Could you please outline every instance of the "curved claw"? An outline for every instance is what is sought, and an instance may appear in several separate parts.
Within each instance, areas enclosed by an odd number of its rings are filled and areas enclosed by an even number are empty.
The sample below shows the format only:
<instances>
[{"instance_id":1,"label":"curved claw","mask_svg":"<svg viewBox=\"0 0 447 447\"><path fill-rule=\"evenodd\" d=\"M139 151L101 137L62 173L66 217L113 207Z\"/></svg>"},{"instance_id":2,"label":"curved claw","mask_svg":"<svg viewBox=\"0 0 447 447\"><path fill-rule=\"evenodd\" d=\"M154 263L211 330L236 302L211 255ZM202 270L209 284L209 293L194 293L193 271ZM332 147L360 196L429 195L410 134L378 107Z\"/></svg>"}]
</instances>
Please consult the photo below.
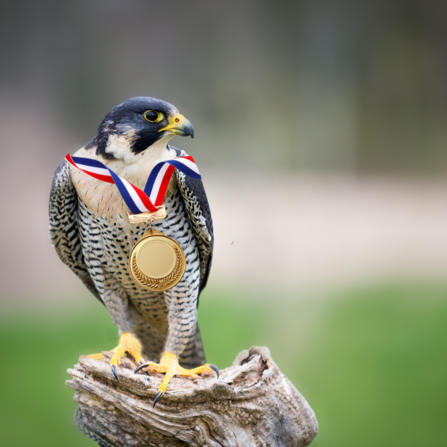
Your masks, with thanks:
<instances>
[{"instance_id":1,"label":"curved claw","mask_svg":"<svg viewBox=\"0 0 447 447\"><path fill-rule=\"evenodd\" d=\"M135 374L143 368L149 366L150 363L141 363L134 371Z\"/></svg>"},{"instance_id":2,"label":"curved claw","mask_svg":"<svg viewBox=\"0 0 447 447\"><path fill-rule=\"evenodd\" d=\"M161 391L159 391L156 396L153 403L153 408L154 408L159 399L163 394L163 392Z\"/></svg>"},{"instance_id":3,"label":"curved claw","mask_svg":"<svg viewBox=\"0 0 447 447\"><path fill-rule=\"evenodd\" d=\"M111 366L113 374L116 380L119 381L119 379L117 371L116 366L112 364Z\"/></svg>"},{"instance_id":4,"label":"curved claw","mask_svg":"<svg viewBox=\"0 0 447 447\"><path fill-rule=\"evenodd\" d=\"M207 365L214 371L215 371L217 375L217 379L219 379L219 370L215 365L211 364Z\"/></svg>"}]
</instances>

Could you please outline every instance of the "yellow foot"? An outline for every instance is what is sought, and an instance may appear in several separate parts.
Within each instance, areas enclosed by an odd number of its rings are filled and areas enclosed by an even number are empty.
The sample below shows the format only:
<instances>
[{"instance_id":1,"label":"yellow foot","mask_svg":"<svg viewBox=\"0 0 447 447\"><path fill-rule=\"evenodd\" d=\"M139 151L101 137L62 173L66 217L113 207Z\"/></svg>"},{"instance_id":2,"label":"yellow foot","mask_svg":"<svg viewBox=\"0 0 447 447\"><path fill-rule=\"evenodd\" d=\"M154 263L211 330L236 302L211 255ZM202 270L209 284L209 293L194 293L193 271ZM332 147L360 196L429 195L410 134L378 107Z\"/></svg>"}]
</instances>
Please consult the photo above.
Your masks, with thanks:
<instances>
[{"instance_id":1,"label":"yellow foot","mask_svg":"<svg viewBox=\"0 0 447 447\"><path fill-rule=\"evenodd\" d=\"M87 355L87 357L88 357L102 361L103 361L104 358L102 353L99 353L95 354Z\"/></svg>"},{"instance_id":2,"label":"yellow foot","mask_svg":"<svg viewBox=\"0 0 447 447\"><path fill-rule=\"evenodd\" d=\"M126 332L121 335L119 345L110 352L114 352L114 354L110 362L111 367L114 375L117 381L119 381L116 366L120 364L121 360L124 356L125 352L127 352L133 356L137 364L143 364L144 362L142 355L142 346L140 342L136 336L129 332ZM99 360L103 360L103 354L93 354L87 356Z\"/></svg>"},{"instance_id":3,"label":"yellow foot","mask_svg":"<svg viewBox=\"0 0 447 447\"><path fill-rule=\"evenodd\" d=\"M214 365L210 364L206 364L190 370L184 369L179 365L177 356L175 354L165 351L162 356L159 364L150 362L140 365L135 371L135 373L142 369L146 371L152 372L165 373L165 377L154 400L153 407L155 407L156 403L166 390L168 384L174 375L180 375L186 377L197 377L198 374L209 373L215 372L219 379L219 369Z\"/></svg>"}]
</instances>

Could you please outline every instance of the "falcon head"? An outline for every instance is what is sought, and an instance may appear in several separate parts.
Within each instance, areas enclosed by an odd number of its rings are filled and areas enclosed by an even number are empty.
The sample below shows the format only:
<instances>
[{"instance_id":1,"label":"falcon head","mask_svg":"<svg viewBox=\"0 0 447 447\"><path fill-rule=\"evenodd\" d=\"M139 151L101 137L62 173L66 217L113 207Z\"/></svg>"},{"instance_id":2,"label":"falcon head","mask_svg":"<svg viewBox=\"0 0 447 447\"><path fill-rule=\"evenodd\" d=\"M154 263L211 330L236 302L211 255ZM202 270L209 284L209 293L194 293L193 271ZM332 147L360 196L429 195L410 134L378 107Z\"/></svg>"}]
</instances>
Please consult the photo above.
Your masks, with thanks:
<instances>
[{"instance_id":1,"label":"falcon head","mask_svg":"<svg viewBox=\"0 0 447 447\"><path fill-rule=\"evenodd\" d=\"M121 159L128 160L148 149L155 146L166 147L168 141L175 135L194 137L194 130L192 124L170 103L152 97L135 97L127 100L113 108L105 117L97 129L97 133L93 140L84 147L87 149L96 147L96 153L108 159Z\"/></svg>"}]
</instances>

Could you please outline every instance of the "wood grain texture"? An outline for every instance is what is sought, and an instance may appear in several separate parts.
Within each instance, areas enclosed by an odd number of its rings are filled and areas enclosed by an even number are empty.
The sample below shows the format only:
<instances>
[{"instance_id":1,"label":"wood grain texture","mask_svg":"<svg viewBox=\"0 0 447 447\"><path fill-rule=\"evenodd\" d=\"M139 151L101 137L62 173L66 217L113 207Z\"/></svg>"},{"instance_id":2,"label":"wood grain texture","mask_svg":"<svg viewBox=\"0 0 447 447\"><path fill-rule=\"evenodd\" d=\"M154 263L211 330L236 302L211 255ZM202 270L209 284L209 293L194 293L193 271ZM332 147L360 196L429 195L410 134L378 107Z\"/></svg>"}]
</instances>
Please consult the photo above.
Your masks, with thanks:
<instances>
[{"instance_id":1,"label":"wood grain texture","mask_svg":"<svg viewBox=\"0 0 447 447\"><path fill-rule=\"evenodd\" d=\"M124 359L118 370L120 382L115 381L109 365L110 353L106 353L103 361L81 356L79 363L67 372L73 377L66 384L76 390L75 401L79 403L78 417L84 429L99 436L109 444L116 447L133 446L235 446L308 446L318 433L318 424L314 412L304 398L281 372L272 359L267 347L252 347L237 356L232 366L221 371L219 381L214 375L192 378L174 377L170 383L167 391L153 409L152 403L163 378L162 374L135 375L132 370L137 366L128 358Z\"/></svg>"}]
</instances>

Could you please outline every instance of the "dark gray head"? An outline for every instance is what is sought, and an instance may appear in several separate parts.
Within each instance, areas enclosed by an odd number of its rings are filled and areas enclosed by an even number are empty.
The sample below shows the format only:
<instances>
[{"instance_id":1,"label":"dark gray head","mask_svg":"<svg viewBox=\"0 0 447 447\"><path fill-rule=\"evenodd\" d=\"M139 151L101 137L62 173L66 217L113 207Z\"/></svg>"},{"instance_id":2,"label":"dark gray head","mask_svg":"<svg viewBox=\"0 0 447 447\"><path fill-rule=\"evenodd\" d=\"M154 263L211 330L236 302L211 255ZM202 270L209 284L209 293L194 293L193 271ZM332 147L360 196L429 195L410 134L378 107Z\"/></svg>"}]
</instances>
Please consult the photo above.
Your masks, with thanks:
<instances>
[{"instance_id":1,"label":"dark gray head","mask_svg":"<svg viewBox=\"0 0 447 447\"><path fill-rule=\"evenodd\" d=\"M106 158L116 158L118 144L120 148L119 151L128 151L134 154L140 153L161 140L167 143L173 135L189 136L194 137L194 130L191 123L179 113L176 107L165 101L149 97L135 97L127 100L113 108L105 117L99 126L95 138L84 148L88 149L96 147L96 153L102 155Z\"/></svg>"}]
</instances>

